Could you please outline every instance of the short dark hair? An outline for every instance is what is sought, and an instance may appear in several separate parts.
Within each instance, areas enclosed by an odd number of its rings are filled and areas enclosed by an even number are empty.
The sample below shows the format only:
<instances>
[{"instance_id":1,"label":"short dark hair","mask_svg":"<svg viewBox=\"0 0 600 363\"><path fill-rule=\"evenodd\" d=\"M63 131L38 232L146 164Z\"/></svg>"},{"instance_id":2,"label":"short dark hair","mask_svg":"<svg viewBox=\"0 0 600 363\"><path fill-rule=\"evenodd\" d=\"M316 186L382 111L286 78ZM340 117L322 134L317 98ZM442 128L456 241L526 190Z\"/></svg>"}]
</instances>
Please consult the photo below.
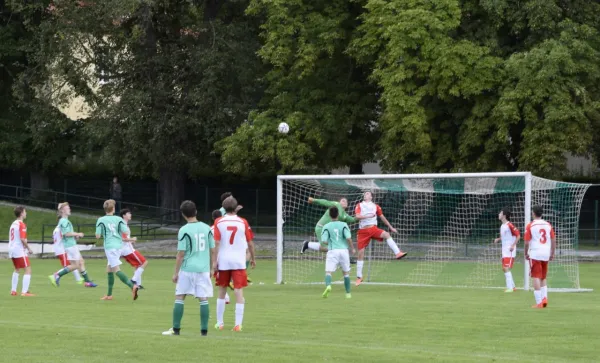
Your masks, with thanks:
<instances>
[{"instance_id":1,"label":"short dark hair","mask_svg":"<svg viewBox=\"0 0 600 363\"><path fill-rule=\"evenodd\" d=\"M215 220L218 218L222 217L222 213L220 209L217 209L212 212L212 219Z\"/></svg>"},{"instance_id":2,"label":"short dark hair","mask_svg":"<svg viewBox=\"0 0 600 363\"><path fill-rule=\"evenodd\" d=\"M197 215L197 211L196 206L194 202L189 200L185 200L187 201L183 201L180 207L180 210L183 215L187 218L191 218L196 216Z\"/></svg>"},{"instance_id":3,"label":"short dark hair","mask_svg":"<svg viewBox=\"0 0 600 363\"><path fill-rule=\"evenodd\" d=\"M234 213L238 205L237 200L232 196L227 197L222 203L222 207L224 208L227 213Z\"/></svg>"},{"instance_id":4,"label":"short dark hair","mask_svg":"<svg viewBox=\"0 0 600 363\"><path fill-rule=\"evenodd\" d=\"M337 219L339 215L339 211L337 207L335 206L330 208L329 209L329 214L332 219Z\"/></svg>"},{"instance_id":5,"label":"short dark hair","mask_svg":"<svg viewBox=\"0 0 600 363\"><path fill-rule=\"evenodd\" d=\"M17 218L19 218L22 214L25 209L25 207L20 205L14 208L14 213Z\"/></svg>"},{"instance_id":6,"label":"short dark hair","mask_svg":"<svg viewBox=\"0 0 600 363\"><path fill-rule=\"evenodd\" d=\"M222 202L226 199L232 196L232 193L230 192L226 192L222 194L220 198L221 202Z\"/></svg>"},{"instance_id":7,"label":"short dark hair","mask_svg":"<svg viewBox=\"0 0 600 363\"><path fill-rule=\"evenodd\" d=\"M127 213L131 213L131 211L129 209L125 208L126 209L122 209L119 214L121 214L119 215L123 218Z\"/></svg>"},{"instance_id":8,"label":"short dark hair","mask_svg":"<svg viewBox=\"0 0 600 363\"><path fill-rule=\"evenodd\" d=\"M510 221L511 213L510 209L505 207L506 208L502 208L501 211L505 217L506 219Z\"/></svg>"},{"instance_id":9,"label":"short dark hair","mask_svg":"<svg viewBox=\"0 0 600 363\"><path fill-rule=\"evenodd\" d=\"M542 206L538 205L535 205L532 207L532 211L535 216L539 218L541 218L543 214L543 210Z\"/></svg>"}]
</instances>

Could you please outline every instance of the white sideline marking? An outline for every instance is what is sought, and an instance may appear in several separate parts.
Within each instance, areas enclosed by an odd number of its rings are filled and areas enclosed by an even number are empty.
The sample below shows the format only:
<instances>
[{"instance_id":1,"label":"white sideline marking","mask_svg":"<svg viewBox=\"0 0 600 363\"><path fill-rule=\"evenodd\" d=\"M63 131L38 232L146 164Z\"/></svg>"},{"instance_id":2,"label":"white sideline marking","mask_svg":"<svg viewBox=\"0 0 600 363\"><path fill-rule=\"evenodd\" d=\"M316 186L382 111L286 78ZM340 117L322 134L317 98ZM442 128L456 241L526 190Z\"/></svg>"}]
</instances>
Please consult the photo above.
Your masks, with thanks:
<instances>
[{"instance_id":1,"label":"white sideline marking","mask_svg":"<svg viewBox=\"0 0 600 363\"><path fill-rule=\"evenodd\" d=\"M268 339L240 334L230 336L216 335L220 333L215 332L207 337L211 339L238 341L259 342L291 345L294 346L320 346L333 347L350 350L354 350L359 349L369 351L392 351L408 353L420 352L435 355L440 355L488 359L496 360L525 361L522 356L515 355L475 353L465 353L436 350L431 346L397 346L389 347L369 345L349 344L333 344L329 343L325 344L321 341L297 340ZM161 331L155 331L135 329L104 327L81 325L45 324L6 320L0 320L0 324L8 324L18 326L28 326L36 328L43 326L53 328L96 330L108 331L112 332L117 331L135 334L145 333L149 335L160 336ZM198 339L197 333L188 335L183 335L176 338L169 337L164 339ZM543 361L550 362L560 362L560 360L556 360L546 356Z\"/></svg>"}]
</instances>

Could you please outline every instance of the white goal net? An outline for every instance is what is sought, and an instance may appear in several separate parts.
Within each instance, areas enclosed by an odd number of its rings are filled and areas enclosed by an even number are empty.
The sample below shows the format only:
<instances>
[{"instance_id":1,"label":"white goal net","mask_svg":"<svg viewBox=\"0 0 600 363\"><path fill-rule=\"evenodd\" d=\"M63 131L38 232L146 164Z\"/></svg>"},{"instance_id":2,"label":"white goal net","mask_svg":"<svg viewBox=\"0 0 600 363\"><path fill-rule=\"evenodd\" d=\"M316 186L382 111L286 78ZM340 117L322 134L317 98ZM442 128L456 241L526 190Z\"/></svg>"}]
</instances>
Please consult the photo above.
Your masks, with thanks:
<instances>
[{"instance_id":1,"label":"white goal net","mask_svg":"<svg viewBox=\"0 0 600 363\"><path fill-rule=\"evenodd\" d=\"M498 236L501 223L498 219L499 210L506 207L512 211L511 222L524 234L525 225L530 219L530 207L539 203L544 209L544 218L552 224L556 232L557 244L555 260L550 263L548 278L549 289L556 291L585 291L580 287L577 255L579 215L583 198L589 185L559 182L536 177L528 173L478 173L472 174L375 175L278 176L278 257L277 283L319 283L323 282L325 253L309 250L302 254L301 247L305 240L316 242L315 225L328 208L308 202L309 197L332 201L348 198L348 215L354 215L354 208L362 199L364 191L372 191L375 203L381 206L384 215L398 231L391 236L403 251L408 252L408 257L398 261L386 243L372 241L365 252L363 278L365 283L399 284L403 285L494 288L504 286L504 276L501 269L501 243L496 244L492 242ZM522 238L519 244L513 274L517 287L529 289L529 266L524 262ZM355 242L358 224L351 224L352 237ZM356 278L354 267L350 277ZM379 227L387 230L380 221ZM341 273L333 278L341 279Z\"/></svg>"}]
</instances>

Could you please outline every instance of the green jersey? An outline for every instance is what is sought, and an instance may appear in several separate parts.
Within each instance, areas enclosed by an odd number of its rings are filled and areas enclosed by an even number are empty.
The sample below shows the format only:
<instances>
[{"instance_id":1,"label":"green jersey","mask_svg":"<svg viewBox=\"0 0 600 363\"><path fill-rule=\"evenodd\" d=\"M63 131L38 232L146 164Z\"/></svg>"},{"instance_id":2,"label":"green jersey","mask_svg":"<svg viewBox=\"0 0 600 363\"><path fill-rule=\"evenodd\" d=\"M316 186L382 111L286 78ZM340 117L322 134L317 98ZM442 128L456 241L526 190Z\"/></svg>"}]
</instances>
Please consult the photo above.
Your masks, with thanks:
<instances>
[{"instance_id":1,"label":"green jersey","mask_svg":"<svg viewBox=\"0 0 600 363\"><path fill-rule=\"evenodd\" d=\"M333 221L324 225L323 231L321 237L321 242L327 242L328 246L328 250L343 249L348 249L348 244L347 239L351 238L350 229L346 222L338 221Z\"/></svg>"},{"instance_id":2,"label":"green jersey","mask_svg":"<svg viewBox=\"0 0 600 363\"><path fill-rule=\"evenodd\" d=\"M210 272L211 267L210 264L211 249L215 247L215 243L212 230L207 224L198 221L189 223L179 229L177 251L185 251L184 258L180 271L191 272Z\"/></svg>"},{"instance_id":3,"label":"green jersey","mask_svg":"<svg viewBox=\"0 0 600 363\"><path fill-rule=\"evenodd\" d=\"M222 216L225 216L226 215L226 211L225 208L222 207L218 210L220 210Z\"/></svg>"},{"instance_id":4,"label":"green jersey","mask_svg":"<svg viewBox=\"0 0 600 363\"><path fill-rule=\"evenodd\" d=\"M122 238L122 234L129 234L129 229L126 223L121 217L112 215L106 215L97 219L95 234L103 236L105 250L121 249L123 243Z\"/></svg>"},{"instance_id":5,"label":"green jersey","mask_svg":"<svg viewBox=\"0 0 600 363\"><path fill-rule=\"evenodd\" d=\"M62 241L64 248L74 247L77 243L75 237L72 236L68 237L64 237L65 234L74 232L73 226L71 222L66 218L62 217L59 221L59 226L62 237L63 235Z\"/></svg>"},{"instance_id":6,"label":"green jersey","mask_svg":"<svg viewBox=\"0 0 600 363\"><path fill-rule=\"evenodd\" d=\"M339 214L338 220L343 222L350 223L355 223L357 220L353 217L349 216L346 212L341 206L339 202L335 201L330 201L322 199L313 199L313 204L330 208L334 206L337 207ZM329 211L327 210L318 222L317 225L324 226L332 221L329 215Z\"/></svg>"}]
</instances>

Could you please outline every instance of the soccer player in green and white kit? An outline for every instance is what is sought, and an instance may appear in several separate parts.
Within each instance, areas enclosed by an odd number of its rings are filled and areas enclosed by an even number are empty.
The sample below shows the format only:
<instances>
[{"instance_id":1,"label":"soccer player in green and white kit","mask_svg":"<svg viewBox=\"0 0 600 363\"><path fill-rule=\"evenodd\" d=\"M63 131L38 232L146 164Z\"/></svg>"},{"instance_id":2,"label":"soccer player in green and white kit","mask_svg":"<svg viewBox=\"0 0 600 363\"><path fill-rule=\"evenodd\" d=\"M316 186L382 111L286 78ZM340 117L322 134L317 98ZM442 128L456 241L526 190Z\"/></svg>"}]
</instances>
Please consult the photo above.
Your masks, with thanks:
<instances>
[{"instance_id":1,"label":"soccer player in green and white kit","mask_svg":"<svg viewBox=\"0 0 600 363\"><path fill-rule=\"evenodd\" d=\"M119 216L114 216L116 202L111 199L104 202L103 207L105 211L106 215L97 219L95 235L97 239L104 237L104 249L108 262L107 266L108 284L108 291L106 295L100 299L105 300L113 300L112 293L115 280L115 274L126 285L132 290L133 300L137 300L138 294L139 286L131 282L129 278L121 271L119 267L121 263L120 259L121 255L121 249L123 244L122 235L130 232L126 222Z\"/></svg>"},{"instance_id":2,"label":"soccer player in green and white kit","mask_svg":"<svg viewBox=\"0 0 600 363\"><path fill-rule=\"evenodd\" d=\"M339 220L339 209L335 206L328 210L331 221L324 226L320 241L327 243L328 251L326 257L326 265L325 269L326 273L325 280L326 288L323 294L323 298L327 298L332 289L331 285L332 273L340 266L344 275L344 283L346 294L346 298L351 298L350 289L350 255L355 253L350 231L348 224Z\"/></svg>"},{"instance_id":3,"label":"soccer player in green and white kit","mask_svg":"<svg viewBox=\"0 0 600 363\"><path fill-rule=\"evenodd\" d=\"M349 224L355 223L359 220L347 214L345 210L348 206L348 201L346 198L342 198L338 201L331 201L323 199L315 199L311 197L308 199L308 203L329 208L333 207L337 207L339 214L339 220ZM323 227L328 223L332 221L329 214L329 210L327 210L315 226L315 234L318 241L319 241L322 235ZM311 242L307 240L302 243L301 254L302 254L308 249L324 252L329 250L319 242Z\"/></svg>"},{"instance_id":4,"label":"soccer player in green and white kit","mask_svg":"<svg viewBox=\"0 0 600 363\"><path fill-rule=\"evenodd\" d=\"M185 201L181 204L180 211L188 223L180 229L178 235L178 250L173 278L173 282L176 283L175 302L173 309L173 327L161 334L166 335L180 335L181 322L184 310L184 300L187 295L192 295L200 300L200 315L201 335L206 336L208 331L209 311L208 298L213 296L213 288L211 280L212 270L211 258L214 262L216 256L215 243L211 227L204 223L197 220L197 212L195 203L191 201Z\"/></svg>"}]
</instances>

